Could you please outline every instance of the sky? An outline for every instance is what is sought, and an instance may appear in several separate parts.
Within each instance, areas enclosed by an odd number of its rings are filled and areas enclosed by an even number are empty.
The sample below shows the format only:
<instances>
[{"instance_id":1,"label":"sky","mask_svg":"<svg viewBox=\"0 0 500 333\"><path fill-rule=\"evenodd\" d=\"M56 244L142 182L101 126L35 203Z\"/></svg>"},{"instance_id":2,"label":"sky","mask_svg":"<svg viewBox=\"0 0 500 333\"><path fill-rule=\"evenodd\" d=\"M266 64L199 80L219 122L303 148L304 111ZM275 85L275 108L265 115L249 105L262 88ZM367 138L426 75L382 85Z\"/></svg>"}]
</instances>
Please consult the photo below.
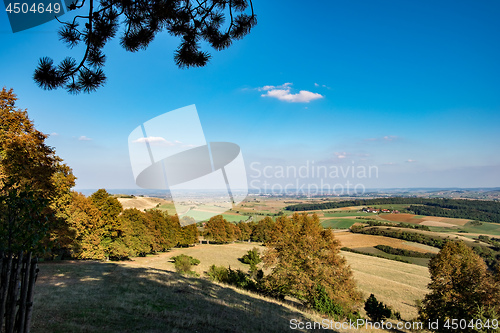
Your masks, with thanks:
<instances>
[{"instance_id":1,"label":"sky","mask_svg":"<svg viewBox=\"0 0 500 333\"><path fill-rule=\"evenodd\" d=\"M64 90L44 91L31 79L39 57L50 56L57 63L67 56L82 57L82 48L68 49L58 39L57 30L61 24L54 21L20 32L12 33L6 12L0 13L0 85L13 89L18 96L17 106L27 111L37 128L50 136L47 141L73 170L77 178L76 189L137 189L129 157L128 138L132 131L149 120L164 113L195 104L206 142L231 142L240 145L250 187L322 184L345 186L346 182L366 188L456 187L500 187L500 20L500 1L487 1L318 1L307 4L303 1L274 1L254 0L254 7L259 22L249 35L222 52L205 47L212 55L210 63L204 68L178 69L172 57L179 40L164 33L157 36L147 50L131 53L121 48L117 40L112 41L104 48L108 59L104 70L108 78L104 87L91 94L70 95ZM61 19L69 19L71 14L64 14Z\"/></svg>"}]
</instances>

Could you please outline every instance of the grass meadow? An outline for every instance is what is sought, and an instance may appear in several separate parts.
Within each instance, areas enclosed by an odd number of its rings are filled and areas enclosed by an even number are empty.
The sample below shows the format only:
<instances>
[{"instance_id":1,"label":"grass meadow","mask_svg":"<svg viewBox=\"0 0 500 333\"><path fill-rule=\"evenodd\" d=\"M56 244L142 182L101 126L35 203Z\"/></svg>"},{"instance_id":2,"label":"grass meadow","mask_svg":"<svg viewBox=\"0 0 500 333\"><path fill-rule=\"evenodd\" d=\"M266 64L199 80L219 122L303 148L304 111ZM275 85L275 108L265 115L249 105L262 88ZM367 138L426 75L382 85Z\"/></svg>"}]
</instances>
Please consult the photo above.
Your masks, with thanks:
<instances>
[{"instance_id":1,"label":"grass meadow","mask_svg":"<svg viewBox=\"0 0 500 333\"><path fill-rule=\"evenodd\" d=\"M237 259L254 247L264 249L259 243L235 243L223 245L199 245L188 248L175 249L170 252L138 258L122 262L73 261L44 262L40 264L40 274L37 282L32 333L85 332L279 332L288 331L291 318L306 321L322 321L323 317L290 301L280 302L270 298L240 290L233 287L214 283L205 278L204 272L213 264L248 270L248 266ZM425 294L428 275L426 268L342 251L352 269L356 281L365 299L373 292L378 299L388 304L401 313L405 320L416 316L414 301ZM194 269L201 277L187 277L176 273L171 258L182 253L193 256L201 261ZM354 332L371 332L363 329ZM353 332L353 329L340 332Z\"/></svg>"}]
</instances>

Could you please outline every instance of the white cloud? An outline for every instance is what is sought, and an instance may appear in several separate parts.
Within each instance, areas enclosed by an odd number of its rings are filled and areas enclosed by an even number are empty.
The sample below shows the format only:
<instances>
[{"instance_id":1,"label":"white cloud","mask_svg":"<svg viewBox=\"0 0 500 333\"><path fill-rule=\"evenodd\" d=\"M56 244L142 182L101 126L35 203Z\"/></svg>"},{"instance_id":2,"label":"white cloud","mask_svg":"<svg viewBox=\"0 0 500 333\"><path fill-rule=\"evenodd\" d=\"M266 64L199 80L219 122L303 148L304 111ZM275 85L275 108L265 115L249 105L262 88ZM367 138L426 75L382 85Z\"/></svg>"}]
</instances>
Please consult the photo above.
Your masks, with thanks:
<instances>
[{"instance_id":1,"label":"white cloud","mask_svg":"<svg viewBox=\"0 0 500 333\"><path fill-rule=\"evenodd\" d=\"M409 163L413 163L418 161L411 159L409 159L405 162Z\"/></svg>"},{"instance_id":2,"label":"white cloud","mask_svg":"<svg viewBox=\"0 0 500 333\"><path fill-rule=\"evenodd\" d=\"M338 159L343 159L347 157L348 153L344 152L336 152L334 153Z\"/></svg>"},{"instance_id":3,"label":"white cloud","mask_svg":"<svg viewBox=\"0 0 500 333\"><path fill-rule=\"evenodd\" d=\"M315 87L319 87L320 85L318 83L314 83Z\"/></svg>"},{"instance_id":4,"label":"white cloud","mask_svg":"<svg viewBox=\"0 0 500 333\"><path fill-rule=\"evenodd\" d=\"M320 99L324 97L323 95L304 90L300 90L299 93L292 93L291 90L292 83L285 83L279 86L274 86L268 85L258 88L259 91L266 91L266 93L261 95L263 97L268 97L275 98L282 101L293 103L308 103L313 100Z\"/></svg>"},{"instance_id":5,"label":"white cloud","mask_svg":"<svg viewBox=\"0 0 500 333\"><path fill-rule=\"evenodd\" d=\"M50 136L58 136L60 135L56 132L52 132L51 134L50 132Z\"/></svg>"},{"instance_id":6,"label":"white cloud","mask_svg":"<svg viewBox=\"0 0 500 333\"><path fill-rule=\"evenodd\" d=\"M146 138L142 137L136 140L132 141L134 143L148 143L152 146L157 146L170 147L177 146L189 148L196 147L196 145L190 144L182 144L184 143L178 140L170 141L169 141L162 137L155 137L151 136L150 137L146 137Z\"/></svg>"},{"instance_id":7,"label":"white cloud","mask_svg":"<svg viewBox=\"0 0 500 333\"><path fill-rule=\"evenodd\" d=\"M77 139L80 141L91 141L92 139L87 137L83 135L84 136L81 136Z\"/></svg>"},{"instance_id":8,"label":"white cloud","mask_svg":"<svg viewBox=\"0 0 500 333\"><path fill-rule=\"evenodd\" d=\"M367 141L380 141L384 142L391 141L399 140L400 138L398 136L390 135L385 135L387 136L376 138L369 138L364 140Z\"/></svg>"},{"instance_id":9,"label":"white cloud","mask_svg":"<svg viewBox=\"0 0 500 333\"><path fill-rule=\"evenodd\" d=\"M288 82L278 86L267 85L262 87L257 88L257 90L262 91L266 91L278 89L282 89L289 90L292 83L290 83Z\"/></svg>"},{"instance_id":10,"label":"white cloud","mask_svg":"<svg viewBox=\"0 0 500 333\"><path fill-rule=\"evenodd\" d=\"M162 146L173 146L182 143L179 141L171 142L162 137L155 137L152 136L148 137L142 137L138 139L133 141L133 143L150 143L151 145Z\"/></svg>"}]
</instances>

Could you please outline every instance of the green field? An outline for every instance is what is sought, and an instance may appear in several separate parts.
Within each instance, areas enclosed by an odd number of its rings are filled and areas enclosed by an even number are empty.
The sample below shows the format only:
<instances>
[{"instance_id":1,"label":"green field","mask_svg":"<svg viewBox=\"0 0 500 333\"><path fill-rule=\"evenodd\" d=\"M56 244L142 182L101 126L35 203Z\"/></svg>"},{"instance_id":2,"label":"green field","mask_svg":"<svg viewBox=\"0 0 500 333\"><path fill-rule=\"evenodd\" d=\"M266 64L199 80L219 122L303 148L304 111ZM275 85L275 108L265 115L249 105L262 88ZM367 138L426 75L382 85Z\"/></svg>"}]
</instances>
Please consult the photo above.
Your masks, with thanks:
<instances>
[{"instance_id":1,"label":"green field","mask_svg":"<svg viewBox=\"0 0 500 333\"><path fill-rule=\"evenodd\" d=\"M496 236L500 236L500 224L484 222L479 226L473 225L469 222L464 226L457 226L457 228L435 227L429 227L431 231L437 232L452 233L456 233L461 230L469 233L489 235ZM467 235L464 232L462 235Z\"/></svg>"},{"instance_id":2,"label":"green field","mask_svg":"<svg viewBox=\"0 0 500 333\"><path fill-rule=\"evenodd\" d=\"M248 216L238 215L234 215L222 214L223 218L227 220L229 222L236 222L245 221L250 217Z\"/></svg>"},{"instance_id":3,"label":"green field","mask_svg":"<svg viewBox=\"0 0 500 333\"><path fill-rule=\"evenodd\" d=\"M182 216L188 216L193 218L198 221L208 220L209 218L213 216L213 213L209 212L193 210L191 210L184 215Z\"/></svg>"},{"instance_id":4,"label":"green field","mask_svg":"<svg viewBox=\"0 0 500 333\"><path fill-rule=\"evenodd\" d=\"M367 214L357 211L350 211L338 212L334 212L328 211L330 212L325 212L324 215L326 217L340 217L357 216L364 216Z\"/></svg>"},{"instance_id":5,"label":"green field","mask_svg":"<svg viewBox=\"0 0 500 333\"><path fill-rule=\"evenodd\" d=\"M175 211L175 205L172 203L167 203L159 206L158 208L163 210L167 210L169 214L173 214Z\"/></svg>"},{"instance_id":6,"label":"green field","mask_svg":"<svg viewBox=\"0 0 500 333\"><path fill-rule=\"evenodd\" d=\"M396 258L400 259L405 260L413 264L425 267L427 267L430 259L426 258L420 258L404 256L389 254L382 251L373 247L363 247L361 248L355 248L355 250L360 251L365 253L377 255L388 259L396 259Z\"/></svg>"},{"instance_id":7,"label":"green field","mask_svg":"<svg viewBox=\"0 0 500 333\"><path fill-rule=\"evenodd\" d=\"M341 229L347 229L351 227L354 223L358 222L358 221L351 219L329 219L321 222L321 224L324 228Z\"/></svg>"}]
</instances>

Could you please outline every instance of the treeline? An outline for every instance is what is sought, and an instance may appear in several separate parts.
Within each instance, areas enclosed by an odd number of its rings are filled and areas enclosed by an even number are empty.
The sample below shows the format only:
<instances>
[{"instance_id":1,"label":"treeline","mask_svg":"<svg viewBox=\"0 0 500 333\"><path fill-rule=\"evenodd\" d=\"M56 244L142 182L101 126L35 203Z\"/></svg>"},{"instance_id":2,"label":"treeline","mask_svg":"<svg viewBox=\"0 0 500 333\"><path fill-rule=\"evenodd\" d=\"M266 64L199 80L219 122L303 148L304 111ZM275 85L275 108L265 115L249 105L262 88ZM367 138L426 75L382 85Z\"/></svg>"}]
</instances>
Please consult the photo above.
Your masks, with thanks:
<instances>
[{"instance_id":1,"label":"treeline","mask_svg":"<svg viewBox=\"0 0 500 333\"><path fill-rule=\"evenodd\" d=\"M396 197L392 198L363 199L333 202L306 204L300 204L288 206L285 209L292 211L298 211L321 210L330 209L353 206L364 206L390 204L409 204L407 210L419 215L437 216L468 219L489 222L500 223L500 202L492 201L471 200L449 199L445 199L435 198L431 199L421 198L413 198Z\"/></svg>"},{"instance_id":2,"label":"treeline","mask_svg":"<svg viewBox=\"0 0 500 333\"><path fill-rule=\"evenodd\" d=\"M406 209L417 215L437 216L442 217L467 219L476 220L487 222L500 223L500 213L497 206L499 203L491 201L486 203L495 203L490 205L484 205L486 201L458 200L468 203L463 205L451 204L444 202L440 205L436 205L435 203L431 203L421 206L411 205Z\"/></svg>"},{"instance_id":3,"label":"treeline","mask_svg":"<svg viewBox=\"0 0 500 333\"><path fill-rule=\"evenodd\" d=\"M124 209L117 199L110 196L105 190L101 189L88 197L74 191L58 215L59 223L53 227L51 231L50 254L81 259L123 259L136 256L143 256L150 253L162 252L174 247L186 246L198 242L198 231L195 224L182 227L177 215L171 216L160 210L150 210L145 212L134 209Z\"/></svg>"},{"instance_id":4,"label":"treeline","mask_svg":"<svg viewBox=\"0 0 500 333\"><path fill-rule=\"evenodd\" d=\"M409 229L416 229L421 230L430 231L430 228L428 226L416 224L410 224L401 222L399 223L394 223L382 222L377 220L366 218L360 217L356 217L356 219L359 219L365 221L367 221L362 223L366 223L370 226L384 226L397 227Z\"/></svg>"},{"instance_id":5,"label":"treeline","mask_svg":"<svg viewBox=\"0 0 500 333\"><path fill-rule=\"evenodd\" d=\"M398 257L390 258L382 255L371 253L366 252L354 249L347 247L342 247L341 250L358 254L366 255L374 257L376 257L384 259L392 260L405 263L411 264L411 262L405 259Z\"/></svg>"},{"instance_id":6,"label":"treeline","mask_svg":"<svg viewBox=\"0 0 500 333\"><path fill-rule=\"evenodd\" d=\"M376 245L375 248L383 252L394 255L401 256L409 257L422 258L432 258L436 256L436 254L428 252L426 253L415 251L397 248L385 245Z\"/></svg>"},{"instance_id":7,"label":"treeline","mask_svg":"<svg viewBox=\"0 0 500 333\"><path fill-rule=\"evenodd\" d=\"M265 243L271 238L271 234L275 224L274 220L268 216L256 222L252 221L248 222L240 222L236 224L231 223L224 219L220 214L209 219L209 220L205 225L203 236L212 243L221 244L228 243L237 240L259 242Z\"/></svg>"},{"instance_id":8,"label":"treeline","mask_svg":"<svg viewBox=\"0 0 500 333\"><path fill-rule=\"evenodd\" d=\"M449 239L442 239L444 238L430 236L415 232L410 232L397 229L385 228L384 229L375 227L354 226L350 228L352 232L372 235L376 235L400 239L402 240L414 242L442 249L448 241L452 241ZM490 248L478 245L469 246L473 249L475 253L482 257L488 267L493 270L499 267L500 259L500 251L498 251L494 248Z\"/></svg>"}]
</instances>

